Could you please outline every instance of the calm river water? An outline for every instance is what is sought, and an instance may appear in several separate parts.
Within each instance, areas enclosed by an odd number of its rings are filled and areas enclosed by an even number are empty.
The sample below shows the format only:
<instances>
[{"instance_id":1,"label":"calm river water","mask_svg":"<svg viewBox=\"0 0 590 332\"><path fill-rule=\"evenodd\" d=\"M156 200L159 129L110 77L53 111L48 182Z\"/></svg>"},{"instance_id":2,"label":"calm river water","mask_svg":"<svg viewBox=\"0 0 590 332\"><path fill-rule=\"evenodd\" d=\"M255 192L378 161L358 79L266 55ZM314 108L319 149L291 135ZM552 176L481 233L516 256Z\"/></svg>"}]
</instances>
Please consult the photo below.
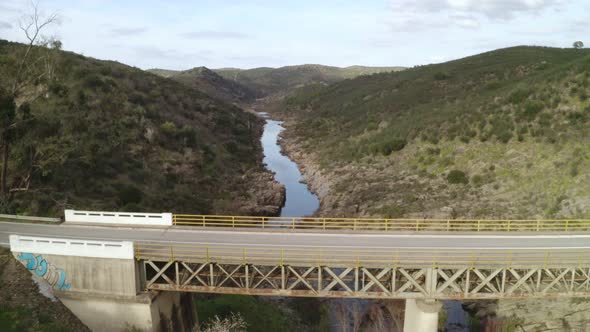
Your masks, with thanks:
<instances>
[{"instance_id":1,"label":"calm river water","mask_svg":"<svg viewBox=\"0 0 590 332\"><path fill-rule=\"evenodd\" d=\"M282 121L277 121L270 119L267 113L259 111L258 115L266 120L266 122L261 140L264 156L264 162L269 170L275 173L274 179L286 186L286 201L284 206L281 211L281 216L290 217L300 217L312 215L319 207L319 198L309 190L306 184L301 183L302 176L297 164L282 153L279 143L279 135L284 129L281 125ZM447 301L444 303L448 313L448 317L446 325L448 331L457 332L465 332L469 330L465 327L467 313L462 310L460 301ZM333 324L333 331L338 330L338 326ZM359 300L344 300L344 302L353 302ZM360 301L365 305L368 301Z\"/></svg>"},{"instance_id":2,"label":"calm river water","mask_svg":"<svg viewBox=\"0 0 590 332\"><path fill-rule=\"evenodd\" d=\"M281 126L282 122L270 119L266 113L260 112L259 116L265 118L266 122L261 140L264 156L264 162L269 170L275 173L275 180L283 184L286 189L286 201L284 206L281 211L281 216L294 217L311 216L319 207L319 198L309 190L306 184L301 183L302 176L296 163L283 154L278 141L279 134L285 129Z\"/></svg>"}]
</instances>

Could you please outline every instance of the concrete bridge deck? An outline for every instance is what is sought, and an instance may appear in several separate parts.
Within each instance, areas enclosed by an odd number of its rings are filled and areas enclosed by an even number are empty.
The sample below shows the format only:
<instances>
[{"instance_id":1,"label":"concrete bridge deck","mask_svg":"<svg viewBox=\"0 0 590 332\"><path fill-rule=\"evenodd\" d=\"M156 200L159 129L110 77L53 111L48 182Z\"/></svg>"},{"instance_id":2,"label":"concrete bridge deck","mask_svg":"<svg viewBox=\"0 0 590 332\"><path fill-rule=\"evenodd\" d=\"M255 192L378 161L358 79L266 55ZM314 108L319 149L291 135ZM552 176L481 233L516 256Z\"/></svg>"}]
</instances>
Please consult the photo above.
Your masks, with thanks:
<instances>
[{"instance_id":1,"label":"concrete bridge deck","mask_svg":"<svg viewBox=\"0 0 590 332\"><path fill-rule=\"evenodd\" d=\"M182 227L178 217L171 214L156 215L121 213L121 218L136 225L117 225L115 213L79 212L80 220L89 224L47 224L12 222L0 222L0 245L9 245L9 235L19 235L25 249L32 240L48 260L81 275L72 279L72 288L93 289L87 280L94 276L94 264L112 265L123 270L133 267L134 272L129 274L128 291L131 297L137 292L158 291L219 293L262 295L404 299L408 301L407 322L436 321L436 299L487 299L533 297L590 297L590 238L586 221L529 221L512 223L510 230L497 222L490 223L475 221L467 226L462 222L440 221L443 229L435 231L438 221L425 228L423 220L415 220L413 226L395 229L390 221L376 228L353 220L352 226L331 230L329 220L316 220L314 226L284 226L268 225L266 219L256 220L256 225L243 226L244 220L224 217L221 221L210 218ZM45 247L83 240L124 242L130 248L120 263L116 257L87 259L56 255ZM91 225L96 219L109 225ZM61 295L67 299L69 290ZM160 304L150 302L150 308ZM159 303L168 301L164 296Z\"/></svg>"}]
</instances>

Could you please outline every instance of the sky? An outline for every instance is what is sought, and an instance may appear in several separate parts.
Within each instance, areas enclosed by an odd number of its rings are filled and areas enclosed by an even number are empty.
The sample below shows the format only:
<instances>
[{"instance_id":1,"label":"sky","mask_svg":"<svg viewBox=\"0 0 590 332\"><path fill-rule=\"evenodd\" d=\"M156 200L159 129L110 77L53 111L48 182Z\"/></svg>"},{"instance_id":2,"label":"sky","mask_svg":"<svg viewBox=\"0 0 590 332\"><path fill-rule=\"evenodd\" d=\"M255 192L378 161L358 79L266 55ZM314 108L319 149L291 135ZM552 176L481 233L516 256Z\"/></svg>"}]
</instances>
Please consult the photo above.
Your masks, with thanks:
<instances>
[{"instance_id":1,"label":"sky","mask_svg":"<svg viewBox=\"0 0 590 332\"><path fill-rule=\"evenodd\" d=\"M267 0L166 0L39 0L38 6L44 14L59 13L60 23L45 30L45 35L54 35L62 41L64 49L100 59L113 60L144 69L159 68L180 70L200 66L212 68L233 67L241 68L272 67L310 63L339 66L359 65L380 66L410 66L442 62L499 48L520 45L537 45L570 48L573 42L590 36L590 1L584 0L299 0L295 1ZM24 35L19 29L19 18L30 11L31 0L1 0L0 5L0 38L15 41L24 41Z\"/></svg>"}]
</instances>

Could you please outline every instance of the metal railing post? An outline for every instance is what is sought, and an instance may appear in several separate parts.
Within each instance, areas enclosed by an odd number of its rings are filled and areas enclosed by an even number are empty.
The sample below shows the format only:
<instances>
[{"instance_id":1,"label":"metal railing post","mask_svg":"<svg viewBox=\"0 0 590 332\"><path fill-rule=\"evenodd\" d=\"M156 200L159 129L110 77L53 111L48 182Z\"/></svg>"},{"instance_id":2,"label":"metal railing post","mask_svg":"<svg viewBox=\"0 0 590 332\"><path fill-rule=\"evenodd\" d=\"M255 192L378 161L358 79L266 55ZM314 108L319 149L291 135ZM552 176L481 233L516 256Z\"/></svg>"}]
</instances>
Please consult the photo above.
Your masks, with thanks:
<instances>
[{"instance_id":1,"label":"metal railing post","mask_svg":"<svg viewBox=\"0 0 590 332\"><path fill-rule=\"evenodd\" d=\"M480 232L481 222L480 220L477 220L477 232Z\"/></svg>"},{"instance_id":2,"label":"metal railing post","mask_svg":"<svg viewBox=\"0 0 590 332\"><path fill-rule=\"evenodd\" d=\"M566 220L565 223L565 231L568 231L569 229L569 220Z\"/></svg>"},{"instance_id":3,"label":"metal railing post","mask_svg":"<svg viewBox=\"0 0 590 332\"><path fill-rule=\"evenodd\" d=\"M295 219L293 216L292 221L292 229L295 229Z\"/></svg>"},{"instance_id":4,"label":"metal railing post","mask_svg":"<svg viewBox=\"0 0 590 332\"><path fill-rule=\"evenodd\" d=\"M235 216L232 216L232 228L235 228Z\"/></svg>"},{"instance_id":5,"label":"metal railing post","mask_svg":"<svg viewBox=\"0 0 590 332\"><path fill-rule=\"evenodd\" d=\"M323 222L323 229L325 232L326 228L326 222L325 218L322 218Z\"/></svg>"},{"instance_id":6,"label":"metal railing post","mask_svg":"<svg viewBox=\"0 0 590 332\"><path fill-rule=\"evenodd\" d=\"M265 219L267 218L263 217L262 218L262 227L264 230L265 226Z\"/></svg>"},{"instance_id":7,"label":"metal railing post","mask_svg":"<svg viewBox=\"0 0 590 332\"><path fill-rule=\"evenodd\" d=\"M357 219L354 219L353 224L353 230L356 230L357 228Z\"/></svg>"},{"instance_id":8,"label":"metal railing post","mask_svg":"<svg viewBox=\"0 0 590 332\"><path fill-rule=\"evenodd\" d=\"M134 251L135 257L138 261L140 258L140 252L139 243L134 243Z\"/></svg>"},{"instance_id":9,"label":"metal railing post","mask_svg":"<svg viewBox=\"0 0 590 332\"><path fill-rule=\"evenodd\" d=\"M176 225L177 221L176 220L176 214L174 214L172 215L173 219L173 225Z\"/></svg>"},{"instance_id":10,"label":"metal railing post","mask_svg":"<svg viewBox=\"0 0 590 332\"><path fill-rule=\"evenodd\" d=\"M540 230L540 221L541 220L537 219L536 226L536 231L539 232Z\"/></svg>"},{"instance_id":11,"label":"metal railing post","mask_svg":"<svg viewBox=\"0 0 590 332\"><path fill-rule=\"evenodd\" d=\"M203 214L202 219L202 226L205 227L206 225L205 217Z\"/></svg>"}]
</instances>

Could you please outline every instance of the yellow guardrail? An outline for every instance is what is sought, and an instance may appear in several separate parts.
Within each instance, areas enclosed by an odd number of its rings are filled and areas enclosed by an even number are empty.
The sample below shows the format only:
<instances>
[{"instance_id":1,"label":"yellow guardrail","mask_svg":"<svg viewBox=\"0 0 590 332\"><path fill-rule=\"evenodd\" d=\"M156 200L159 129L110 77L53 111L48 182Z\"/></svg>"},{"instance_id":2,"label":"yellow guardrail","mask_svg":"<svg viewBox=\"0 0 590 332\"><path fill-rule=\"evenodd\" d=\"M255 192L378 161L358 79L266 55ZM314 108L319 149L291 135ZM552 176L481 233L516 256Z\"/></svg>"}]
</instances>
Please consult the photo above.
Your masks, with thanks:
<instances>
[{"instance_id":1,"label":"yellow guardrail","mask_svg":"<svg viewBox=\"0 0 590 332\"><path fill-rule=\"evenodd\" d=\"M282 247L270 246L248 247L210 245L174 244L143 242L135 242L135 255L137 260L177 261L207 263L212 262L220 263L243 264L292 265L307 266L323 265L340 266L422 266L501 267L524 266L547 267L560 266L590 266L590 250L496 250L491 248L474 250L452 249L429 250L385 249L380 248L366 249L349 249L318 247Z\"/></svg>"},{"instance_id":2,"label":"yellow guardrail","mask_svg":"<svg viewBox=\"0 0 590 332\"><path fill-rule=\"evenodd\" d=\"M201 215L173 214L173 225L180 225L211 227L289 229L326 230L363 230L386 231L474 231L478 232L487 231L531 231L535 232L568 231L590 231L590 220L585 219L549 220L538 219L522 220L433 219L387 219L365 218L334 218L312 217L267 217L245 216Z\"/></svg>"}]
</instances>

